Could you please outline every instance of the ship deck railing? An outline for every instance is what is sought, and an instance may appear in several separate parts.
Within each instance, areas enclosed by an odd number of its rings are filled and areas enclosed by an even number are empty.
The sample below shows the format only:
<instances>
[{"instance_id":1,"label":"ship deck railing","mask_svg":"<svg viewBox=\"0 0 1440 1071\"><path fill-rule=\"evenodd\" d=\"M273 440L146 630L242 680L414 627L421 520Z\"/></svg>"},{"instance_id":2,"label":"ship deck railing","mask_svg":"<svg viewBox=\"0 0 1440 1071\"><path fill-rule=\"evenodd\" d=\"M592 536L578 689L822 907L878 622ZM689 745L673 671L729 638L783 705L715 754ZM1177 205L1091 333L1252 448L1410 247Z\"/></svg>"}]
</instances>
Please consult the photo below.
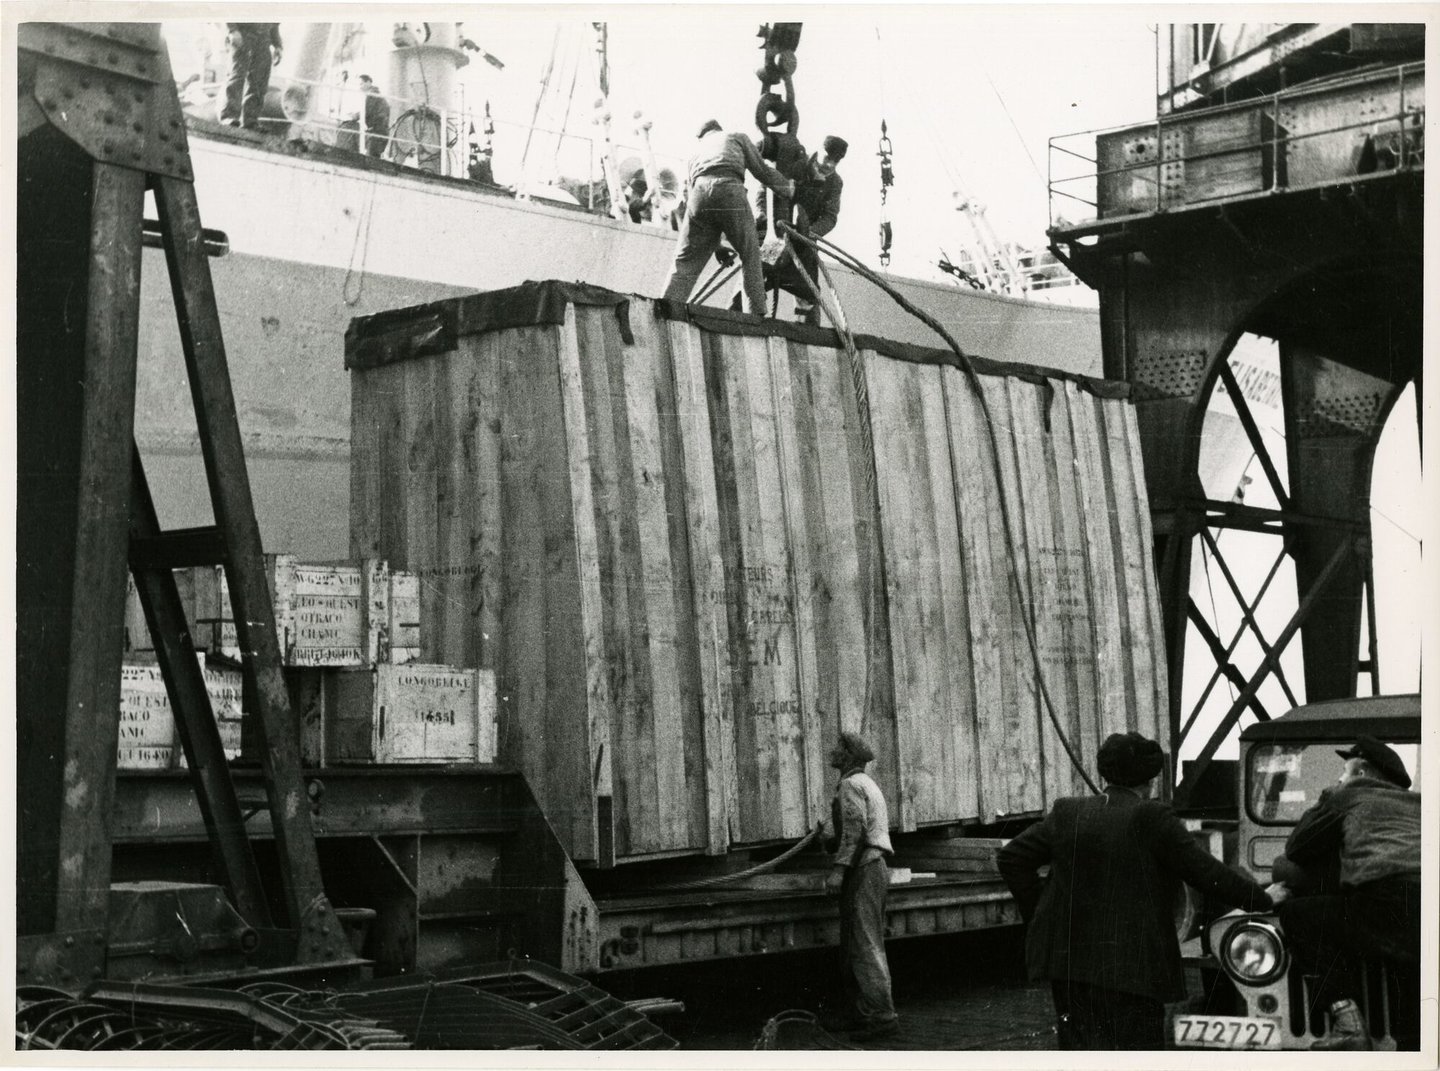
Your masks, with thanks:
<instances>
[{"instance_id":1,"label":"ship deck railing","mask_svg":"<svg viewBox=\"0 0 1440 1071\"><path fill-rule=\"evenodd\" d=\"M284 117L261 117L263 132L289 140L300 140L391 161L403 167L445 177L477 179L512 190L518 196L571 202L594 210L605 196L604 157L607 151L603 139L537 125L497 119L468 105L462 83L456 86L457 107L443 107L423 99L368 93L348 85L277 76L271 82L280 92ZM617 140L612 147L618 164L639 167L647 156L643 148ZM367 124L366 101L382 100L389 110L385 129L371 129ZM656 171L669 171L678 183L685 172L683 160L656 152L653 156ZM214 98L217 110L223 87L217 82L192 91L192 97Z\"/></svg>"},{"instance_id":2,"label":"ship deck railing","mask_svg":"<svg viewBox=\"0 0 1440 1071\"><path fill-rule=\"evenodd\" d=\"M1388 177L1398 172L1423 172L1425 101L1424 62L1362 70L1230 104L1163 115L1147 123L1083 131L1050 138L1048 183L1051 233L1077 239L1162 213Z\"/></svg>"}]
</instances>

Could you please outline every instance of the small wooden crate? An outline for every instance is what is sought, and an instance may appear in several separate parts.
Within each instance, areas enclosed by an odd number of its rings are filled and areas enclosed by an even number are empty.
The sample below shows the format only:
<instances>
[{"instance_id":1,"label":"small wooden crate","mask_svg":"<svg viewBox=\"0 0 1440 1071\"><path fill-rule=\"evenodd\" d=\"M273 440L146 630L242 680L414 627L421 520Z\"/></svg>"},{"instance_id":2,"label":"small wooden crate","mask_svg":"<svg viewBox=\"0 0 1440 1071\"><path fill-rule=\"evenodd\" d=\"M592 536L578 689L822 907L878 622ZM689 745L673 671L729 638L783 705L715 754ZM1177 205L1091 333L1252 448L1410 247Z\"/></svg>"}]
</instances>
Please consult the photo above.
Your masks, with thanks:
<instances>
[{"instance_id":1,"label":"small wooden crate","mask_svg":"<svg viewBox=\"0 0 1440 1071\"><path fill-rule=\"evenodd\" d=\"M372 669L328 672L324 675L321 731L325 764L372 764L494 761L496 747L494 674L490 671L426 664L393 665L382 663ZM314 751L315 740L313 726L309 734L309 750Z\"/></svg>"},{"instance_id":2,"label":"small wooden crate","mask_svg":"<svg viewBox=\"0 0 1440 1071\"><path fill-rule=\"evenodd\" d=\"M153 663L127 663L122 666L121 708L117 748L117 768L121 770L151 770L185 766L183 751L177 734L173 712L159 664ZM241 703L242 683L240 670L207 664L200 653L201 665L227 760L237 758L241 749L242 708Z\"/></svg>"},{"instance_id":3,"label":"small wooden crate","mask_svg":"<svg viewBox=\"0 0 1440 1071\"><path fill-rule=\"evenodd\" d=\"M222 748L227 760L240 758L242 745L243 709L242 705L243 675L241 671L233 667L202 663L208 693L219 731ZM182 769L189 767L177 736L175 747L175 766Z\"/></svg>"},{"instance_id":4,"label":"small wooden crate","mask_svg":"<svg viewBox=\"0 0 1440 1071\"><path fill-rule=\"evenodd\" d=\"M157 664L139 664L127 663L121 667L121 703L117 749L117 770L169 769L173 764L177 742L173 714L160 668Z\"/></svg>"},{"instance_id":5,"label":"small wooden crate","mask_svg":"<svg viewBox=\"0 0 1440 1071\"><path fill-rule=\"evenodd\" d=\"M391 572L385 560L375 559L333 563L303 563L291 554L267 555L266 566L284 663L291 666L368 666L380 661L409 662L420 657L419 578L414 573ZM197 646L237 659L241 656L226 576L220 566L193 570L193 594L187 603Z\"/></svg>"},{"instance_id":6,"label":"small wooden crate","mask_svg":"<svg viewBox=\"0 0 1440 1071\"><path fill-rule=\"evenodd\" d=\"M279 555L275 570L277 622L282 634L285 659L291 665L343 666L372 664L377 658L379 622L370 611L369 592L385 587L374 583L376 570L383 571L385 563L337 564L305 564L288 555Z\"/></svg>"}]
</instances>

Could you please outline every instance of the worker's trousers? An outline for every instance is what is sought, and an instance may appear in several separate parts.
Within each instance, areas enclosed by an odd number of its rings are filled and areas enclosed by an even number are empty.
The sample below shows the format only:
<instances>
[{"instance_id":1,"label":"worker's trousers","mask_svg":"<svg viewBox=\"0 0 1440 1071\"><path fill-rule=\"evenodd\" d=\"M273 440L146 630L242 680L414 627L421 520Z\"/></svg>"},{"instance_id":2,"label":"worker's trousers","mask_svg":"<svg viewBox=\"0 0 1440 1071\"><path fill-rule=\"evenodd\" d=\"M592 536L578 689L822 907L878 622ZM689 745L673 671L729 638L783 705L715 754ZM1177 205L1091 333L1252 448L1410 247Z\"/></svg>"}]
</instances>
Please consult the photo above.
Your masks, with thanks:
<instances>
[{"instance_id":1,"label":"worker's trousers","mask_svg":"<svg viewBox=\"0 0 1440 1071\"><path fill-rule=\"evenodd\" d=\"M840 931L843 981L846 999L855 1019L866 1025L888 1022L896 1018L884 941L886 917L885 904L889 881L887 865L881 857L846 869L840 896Z\"/></svg>"},{"instance_id":2,"label":"worker's trousers","mask_svg":"<svg viewBox=\"0 0 1440 1071\"><path fill-rule=\"evenodd\" d=\"M1362 958L1397 963L1416 963L1420 958L1421 943L1420 880L1407 877L1384 878L1331 895L1296 896L1283 902L1277 910L1297 969L1316 977L1309 1014L1312 1022L1320 1022L1322 1013L1337 999L1361 997L1355 968Z\"/></svg>"},{"instance_id":3,"label":"worker's trousers","mask_svg":"<svg viewBox=\"0 0 1440 1071\"><path fill-rule=\"evenodd\" d=\"M268 38L252 34L239 34L240 43L226 42L229 49L229 64L224 91L224 102L220 116L220 122L255 130L260 128L260 118L269 84L272 62L272 54Z\"/></svg>"},{"instance_id":4,"label":"worker's trousers","mask_svg":"<svg viewBox=\"0 0 1440 1071\"><path fill-rule=\"evenodd\" d=\"M754 217L742 182L732 177L701 175L692 184L681 229L676 257L666 284L664 298L682 303L688 299L701 272L717 248L723 234L734 247L741 258L747 312L764 316L766 304L759 244Z\"/></svg>"}]
</instances>

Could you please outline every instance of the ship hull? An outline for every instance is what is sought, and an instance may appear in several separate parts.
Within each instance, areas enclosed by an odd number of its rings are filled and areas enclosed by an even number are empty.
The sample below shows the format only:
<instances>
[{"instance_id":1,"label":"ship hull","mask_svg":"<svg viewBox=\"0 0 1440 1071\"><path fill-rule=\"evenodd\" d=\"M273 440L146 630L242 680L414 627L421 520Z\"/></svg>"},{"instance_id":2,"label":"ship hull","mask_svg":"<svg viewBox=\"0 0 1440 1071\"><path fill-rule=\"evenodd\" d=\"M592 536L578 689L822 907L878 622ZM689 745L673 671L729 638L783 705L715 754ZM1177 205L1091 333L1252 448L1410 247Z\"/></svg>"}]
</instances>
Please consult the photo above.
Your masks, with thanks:
<instances>
[{"instance_id":1,"label":"ship hull","mask_svg":"<svg viewBox=\"0 0 1440 1071\"><path fill-rule=\"evenodd\" d=\"M195 122L189 140L202 221L227 234L231 251L210 264L264 545L315 560L348 556L350 391L342 356L345 331L353 317L546 278L578 280L621 292L654 296L662 291L676 240L673 232L616 221L581 210L515 199L504 191L325 150L301 152L239 132ZM164 524L181 526L208 522L207 495L163 254L151 248L145 258L136 429ZM892 285L943 323L967 353L1098 376L1101 366L1098 315L1094 310L1024 301L892 276ZM940 344L933 332L856 274L837 270L835 284L851 330L923 345Z\"/></svg>"}]
</instances>

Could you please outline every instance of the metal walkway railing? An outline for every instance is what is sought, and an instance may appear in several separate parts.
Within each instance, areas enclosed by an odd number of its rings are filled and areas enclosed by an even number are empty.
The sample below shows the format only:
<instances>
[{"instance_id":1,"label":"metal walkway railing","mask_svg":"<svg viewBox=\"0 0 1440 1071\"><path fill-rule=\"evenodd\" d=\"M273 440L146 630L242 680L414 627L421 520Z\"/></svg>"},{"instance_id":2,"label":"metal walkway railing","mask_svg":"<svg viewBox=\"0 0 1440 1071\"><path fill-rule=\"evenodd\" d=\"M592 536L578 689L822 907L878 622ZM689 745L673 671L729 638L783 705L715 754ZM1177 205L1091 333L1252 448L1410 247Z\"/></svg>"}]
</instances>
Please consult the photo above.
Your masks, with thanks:
<instances>
[{"instance_id":1,"label":"metal walkway railing","mask_svg":"<svg viewBox=\"0 0 1440 1071\"><path fill-rule=\"evenodd\" d=\"M1412 63L1315 82L1234 104L1161 116L1150 123L1057 136L1049 141L1049 198L1051 231L1100 230L1126 219L1284 192L1318 188L1424 168L1425 64Z\"/></svg>"}]
</instances>

